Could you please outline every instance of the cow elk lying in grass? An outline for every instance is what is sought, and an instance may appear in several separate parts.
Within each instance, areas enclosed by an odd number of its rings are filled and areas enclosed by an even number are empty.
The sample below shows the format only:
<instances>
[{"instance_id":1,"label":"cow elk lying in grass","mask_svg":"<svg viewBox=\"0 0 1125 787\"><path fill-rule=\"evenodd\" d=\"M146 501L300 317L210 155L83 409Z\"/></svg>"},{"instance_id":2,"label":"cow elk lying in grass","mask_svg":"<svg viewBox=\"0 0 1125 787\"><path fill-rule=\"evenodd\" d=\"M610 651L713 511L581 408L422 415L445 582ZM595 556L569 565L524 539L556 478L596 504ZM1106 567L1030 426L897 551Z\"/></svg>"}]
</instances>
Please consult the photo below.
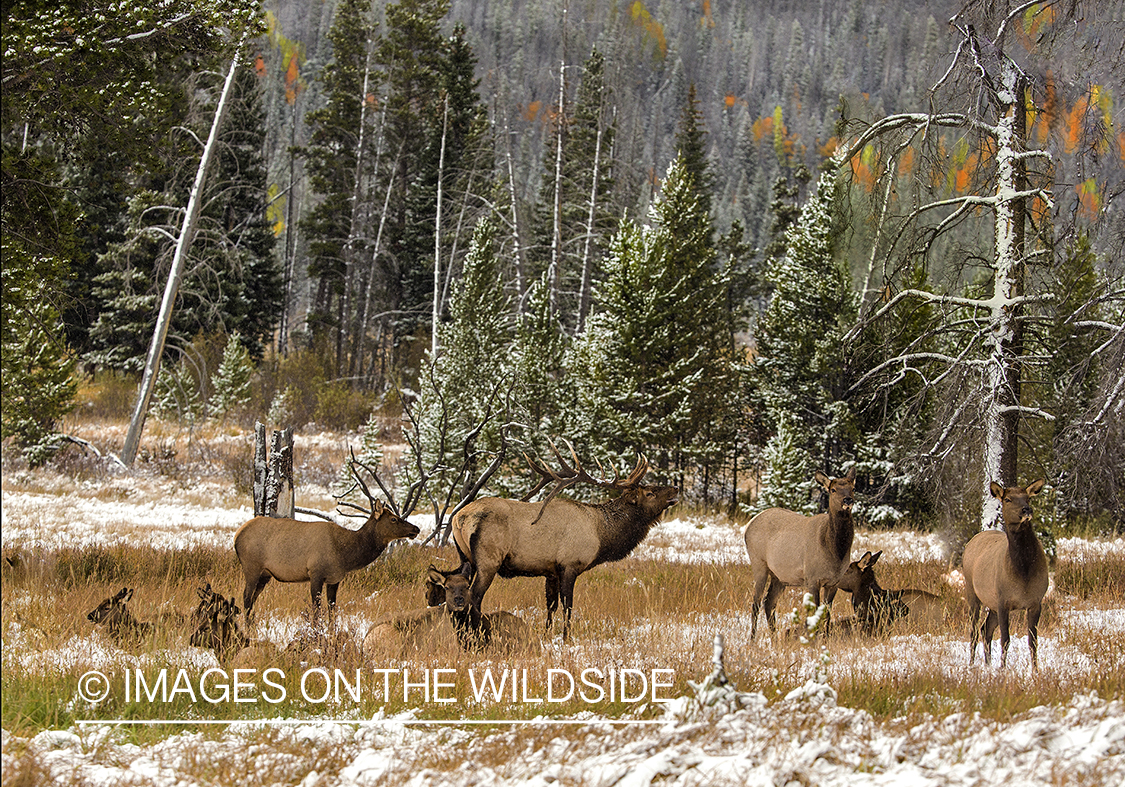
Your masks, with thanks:
<instances>
[{"instance_id":1,"label":"cow elk lying in grass","mask_svg":"<svg viewBox=\"0 0 1125 787\"><path fill-rule=\"evenodd\" d=\"M444 572L431 565L425 583L425 591L428 607L378 621L368 630L363 643L364 658L403 659L419 653L428 653L455 644L460 650L511 653L536 645L531 641L528 627L517 615L503 611L486 613L474 625L470 597L471 580L464 573L465 567Z\"/></svg>"},{"instance_id":2,"label":"cow elk lying in grass","mask_svg":"<svg viewBox=\"0 0 1125 787\"><path fill-rule=\"evenodd\" d=\"M572 446L568 443L574 463L572 468L552 442L551 446L562 468L558 473L527 458L530 466L544 478L522 501L488 497L469 504L453 517L452 536L463 559L471 563L475 572L470 593L474 617L480 620L482 599L495 577L545 577L546 625L548 631L561 594L564 611L563 640L568 639L576 577L594 566L626 557L659 520L664 511L677 501L677 488L640 484L650 466L642 455L626 478L594 479L581 466ZM554 499L559 491L581 481L622 492L616 499L597 505ZM532 495L553 480L557 484L544 502L526 502Z\"/></svg>"},{"instance_id":3,"label":"cow elk lying in grass","mask_svg":"<svg viewBox=\"0 0 1125 787\"><path fill-rule=\"evenodd\" d=\"M756 636L758 613L764 604L765 617L772 635L776 633L775 609L781 592L788 586L803 587L812 597L815 605L821 605L821 589L825 591L823 603L830 608L836 593L836 584L848 564L854 533L851 511L853 500L855 472L853 467L841 478L829 479L824 473L817 471L815 478L829 493L828 511L811 517L782 508L769 508L757 514L745 527L744 538L754 578L751 641Z\"/></svg>"},{"instance_id":4,"label":"cow elk lying in grass","mask_svg":"<svg viewBox=\"0 0 1125 787\"><path fill-rule=\"evenodd\" d=\"M87 619L96 625L104 627L113 641L120 647L135 645L154 634L154 627L152 623L138 621L126 607L133 594L133 589L123 588L117 594L106 599L87 615Z\"/></svg>"},{"instance_id":5,"label":"cow elk lying in grass","mask_svg":"<svg viewBox=\"0 0 1125 787\"><path fill-rule=\"evenodd\" d=\"M200 602L192 617L195 628L188 641L192 646L212 650L221 662L250 645L249 638L245 636L238 624L238 616L240 612L233 596L229 600L212 590L209 583L197 591Z\"/></svg>"},{"instance_id":6,"label":"cow elk lying in grass","mask_svg":"<svg viewBox=\"0 0 1125 787\"><path fill-rule=\"evenodd\" d=\"M991 641L996 628L1000 628L1001 650L1001 667L1005 666L1010 640L1010 615L1013 610L1027 610L1028 641L1033 672L1038 670L1037 659L1038 623L1041 615L1042 603L1049 581L1046 555L1035 534L1030 498L1038 494L1046 484L1043 478L1023 488L1017 486L1005 488L994 482L990 482L990 493L1000 501L1004 530L986 530L975 535L965 547L962 560L965 583L965 594L970 616L970 665L974 661L978 635L977 624L982 603L988 611L980 632L984 639L983 645L985 665L991 663Z\"/></svg>"},{"instance_id":7,"label":"cow elk lying in grass","mask_svg":"<svg viewBox=\"0 0 1125 787\"><path fill-rule=\"evenodd\" d=\"M883 633L897 620L908 618L911 622L930 627L938 626L944 621L945 609L938 596L929 592L912 588L893 590L882 589L875 576L874 566L883 552L872 553L868 551L857 561L852 561L837 583L838 589L851 593L856 623L863 632L869 634Z\"/></svg>"},{"instance_id":8,"label":"cow elk lying in grass","mask_svg":"<svg viewBox=\"0 0 1125 787\"><path fill-rule=\"evenodd\" d=\"M320 521L309 522L283 518L255 517L241 527L235 537L235 550L243 571L245 582L243 601L248 628L253 606L259 594L271 579L286 583L309 582L314 624L318 613L321 591L326 587L329 611L335 607L337 588L346 575L370 564L396 539L416 537L420 529L405 520L409 510L401 516L391 507L374 498L354 467L356 463L372 472L353 457L353 463L349 466L358 485L371 503L368 519L358 530L349 530L333 522Z\"/></svg>"}]
</instances>

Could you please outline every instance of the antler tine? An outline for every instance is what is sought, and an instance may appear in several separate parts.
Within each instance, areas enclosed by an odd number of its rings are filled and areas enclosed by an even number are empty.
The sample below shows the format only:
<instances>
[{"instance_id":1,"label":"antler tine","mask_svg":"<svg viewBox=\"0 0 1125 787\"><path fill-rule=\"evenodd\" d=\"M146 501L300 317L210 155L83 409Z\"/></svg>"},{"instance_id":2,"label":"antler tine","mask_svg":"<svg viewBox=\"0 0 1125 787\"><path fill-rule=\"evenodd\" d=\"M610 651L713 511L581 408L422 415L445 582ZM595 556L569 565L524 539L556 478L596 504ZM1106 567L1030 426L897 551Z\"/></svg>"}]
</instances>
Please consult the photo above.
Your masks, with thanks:
<instances>
[{"instance_id":1,"label":"antler tine","mask_svg":"<svg viewBox=\"0 0 1125 787\"><path fill-rule=\"evenodd\" d=\"M372 506L372 510L366 513L374 513L375 506L378 500L372 493L356 469L356 466L365 470L372 476L387 499L389 506L396 516L400 513L390 493L374 470L356 457L353 447L349 446L349 452L351 460L349 468L353 476ZM348 505L359 510L364 510L360 507L341 501L340 505ZM354 490L354 485L350 491Z\"/></svg>"},{"instance_id":2,"label":"antler tine","mask_svg":"<svg viewBox=\"0 0 1125 787\"><path fill-rule=\"evenodd\" d=\"M621 486L636 486L647 473L650 468L648 460L642 453L638 452L638 459L635 467L625 479L621 482Z\"/></svg>"}]
</instances>

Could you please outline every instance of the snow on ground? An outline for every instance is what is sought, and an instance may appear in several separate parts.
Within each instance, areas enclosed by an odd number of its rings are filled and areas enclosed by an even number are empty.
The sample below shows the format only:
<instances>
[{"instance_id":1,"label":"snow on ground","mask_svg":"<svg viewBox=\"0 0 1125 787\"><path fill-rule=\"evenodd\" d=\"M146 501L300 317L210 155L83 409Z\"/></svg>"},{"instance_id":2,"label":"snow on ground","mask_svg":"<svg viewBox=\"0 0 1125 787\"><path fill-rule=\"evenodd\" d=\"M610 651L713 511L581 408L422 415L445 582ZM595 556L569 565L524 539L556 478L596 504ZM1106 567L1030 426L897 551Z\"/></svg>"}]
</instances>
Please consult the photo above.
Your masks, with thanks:
<instances>
[{"instance_id":1,"label":"snow on ground","mask_svg":"<svg viewBox=\"0 0 1125 787\"><path fill-rule=\"evenodd\" d=\"M10 773L19 750L31 752L50 781L99 785L142 784L169 787L184 783L184 764L208 763L207 773L236 775L253 769L256 782L328 786L389 784L471 786L574 784L592 787L663 785L817 784L823 787L909 785L1041 785L1047 783L1120 784L1125 777L1125 706L1090 695L1077 695L1066 706L1037 708L1008 725L960 713L914 725L879 725L866 712L839 706L831 686L811 682L773 703L758 693L714 692L715 705L704 708L694 696L671 702L655 724L612 723L596 717L560 727L548 719L486 735L469 729L419 722L409 713L357 723L299 722L266 730L259 724L233 726L217 737L188 731L145 747L122 742L120 732L107 725L83 725L67 731L45 731L26 741L3 732L3 770Z\"/></svg>"},{"instance_id":2,"label":"snow on ground","mask_svg":"<svg viewBox=\"0 0 1125 787\"><path fill-rule=\"evenodd\" d=\"M656 725L592 717L541 720L533 730L521 725L498 731L418 722L412 712L358 723L282 720L275 726L235 724L220 733L184 732L148 745L126 743L123 730L109 725L80 725L68 730L49 730L27 739L2 732L4 775L34 757L52 781L105 785L122 783L166 786L194 782L201 776L185 775L191 764L211 763L216 774L271 767L270 782L322 786L384 783L422 785L693 785L813 783L823 785L944 785L1076 783L1125 784L1125 706L1082 693L1063 706L1036 708L1008 725L964 714L932 719L916 727L874 721L865 711L837 706L830 684L839 677L905 675L920 665L952 675L963 675L967 644L963 639L908 633L869 645L863 656L818 666L815 658L799 669L807 687L770 703L760 693L727 697L725 710L703 710L691 696L674 701ZM46 549L142 542L163 550L208 545L227 547L251 511L234 500L207 506L208 492L171 489L158 504L130 491L125 480L114 493L7 488L2 495L3 546ZM78 664L119 668L158 662L202 669L215 665L212 654L196 650L129 656L96 636L76 637L55 650L34 649L33 635L13 624L4 634L5 659L17 652L23 668L66 671ZM741 528L717 519L679 518L660 523L633 554L639 559L745 564ZM948 549L937 535L893 531L858 532L854 552L883 550L887 561L948 561ZM1100 669L1062 636L1040 639L1040 670L1077 683ZM725 631L748 630L748 612L734 609L660 632L693 646ZM1056 630L1092 630L1111 637L1125 635L1125 610L1062 609L1058 611ZM1108 541L1060 539L1059 556L1080 560L1125 554L1125 538ZM288 641L299 621L266 616L261 621L264 636L277 642ZM1026 647L1012 647L1009 670L1020 675L1029 670ZM639 631L612 645L621 652L640 645L651 632ZM311 769L327 760L338 764L318 774ZM416 517L422 529L432 528L432 519ZM353 628L363 632L367 621L355 620Z\"/></svg>"}]
</instances>

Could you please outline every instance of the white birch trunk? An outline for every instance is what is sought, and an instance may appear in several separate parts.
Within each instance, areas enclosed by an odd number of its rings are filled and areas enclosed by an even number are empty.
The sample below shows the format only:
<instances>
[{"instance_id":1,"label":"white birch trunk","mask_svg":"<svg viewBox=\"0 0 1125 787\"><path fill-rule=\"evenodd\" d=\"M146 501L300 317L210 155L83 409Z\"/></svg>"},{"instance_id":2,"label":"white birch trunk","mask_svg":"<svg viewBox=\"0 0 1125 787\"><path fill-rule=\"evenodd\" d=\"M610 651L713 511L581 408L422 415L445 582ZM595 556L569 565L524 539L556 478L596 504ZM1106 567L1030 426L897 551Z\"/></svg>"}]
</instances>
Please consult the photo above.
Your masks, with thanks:
<instances>
[{"instance_id":1,"label":"white birch trunk","mask_svg":"<svg viewBox=\"0 0 1125 787\"><path fill-rule=\"evenodd\" d=\"M558 294L561 262L561 203L562 199L561 186L561 173L563 157L563 136L565 117L565 62L560 64L560 85L558 105L558 125L556 143L556 155L552 244L551 256L548 271L549 303L549 313L553 316L557 311Z\"/></svg>"},{"instance_id":2,"label":"white birch trunk","mask_svg":"<svg viewBox=\"0 0 1125 787\"><path fill-rule=\"evenodd\" d=\"M447 94L444 101L443 122L443 131L439 156L439 164L437 184L435 228L432 323L431 352L431 361L436 360L438 349L438 331L440 319L441 303L440 251L444 164L449 103Z\"/></svg>"},{"instance_id":3,"label":"white birch trunk","mask_svg":"<svg viewBox=\"0 0 1125 787\"><path fill-rule=\"evenodd\" d=\"M995 481L1006 486L1015 483L1014 473L1015 457L1011 455L1015 422L1008 416L1019 404L1017 357L1012 352L1019 345L1018 304L1022 294L1023 240L1022 224L1024 217L1019 195L1022 190L1020 156L1024 131L1021 122L1022 82L1014 63L1002 57L1001 84L998 91L999 115L995 137L997 152L997 179L995 199L994 282L986 344L988 351L987 379L989 398L985 406L985 435L981 522L983 528L997 527L1000 522L1000 502L990 493L990 482Z\"/></svg>"},{"instance_id":4,"label":"white birch trunk","mask_svg":"<svg viewBox=\"0 0 1125 787\"><path fill-rule=\"evenodd\" d=\"M596 214L596 202L599 182L600 168L600 159L602 139L602 129L599 124L596 138L595 155L593 166L593 173L582 265L582 271L579 295L579 311L576 326L576 333L581 334L584 330L585 323L589 307L592 270L591 250Z\"/></svg>"},{"instance_id":5,"label":"white birch trunk","mask_svg":"<svg viewBox=\"0 0 1125 787\"><path fill-rule=\"evenodd\" d=\"M148 353L138 396L122 452L121 461L130 467L135 459L160 365L161 358L170 326L172 312L201 209L207 173L215 150L220 129L229 105L228 100L239 63L242 46L240 42L231 63L218 103L209 136L204 148L185 212L183 225L176 246L160 310Z\"/></svg>"}]
</instances>

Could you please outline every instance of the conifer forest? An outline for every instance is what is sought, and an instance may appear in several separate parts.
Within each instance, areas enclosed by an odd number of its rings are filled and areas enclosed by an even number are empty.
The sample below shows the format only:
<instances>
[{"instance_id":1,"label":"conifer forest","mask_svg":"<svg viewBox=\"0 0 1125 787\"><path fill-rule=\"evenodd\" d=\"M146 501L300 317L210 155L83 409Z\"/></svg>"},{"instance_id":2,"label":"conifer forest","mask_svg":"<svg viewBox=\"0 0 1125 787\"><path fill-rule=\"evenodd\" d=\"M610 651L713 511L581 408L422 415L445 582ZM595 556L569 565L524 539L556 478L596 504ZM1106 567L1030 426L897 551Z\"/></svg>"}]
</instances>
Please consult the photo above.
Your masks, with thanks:
<instances>
[{"instance_id":1,"label":"conifer forest","mask_svg":"<svg viewBox=\"0 0 1125 787\"><path fill-rule=\"evenodd\" d=\"M1000 510L988 487L1048 479L1036 522L1045 532L1077 520L1119 534L1125 527L1125 10L1122 0L837 0L386 0L50 0L16 0L3 6L3 429L5 461L53 462L81 388L114 379L130 392L121 414L199 425L207 421L360 432L365 455L393 469L388 484L425 489L436 510L469 489L515 497L527 490L527 455L570 458L563 437L588 466L625 474L643 454L659 481L678 487L681 504L745 514L771 506L816 512L815 473L855 470L859 517L867 526L993 526Z\"/></svg>"}]
</instances>

